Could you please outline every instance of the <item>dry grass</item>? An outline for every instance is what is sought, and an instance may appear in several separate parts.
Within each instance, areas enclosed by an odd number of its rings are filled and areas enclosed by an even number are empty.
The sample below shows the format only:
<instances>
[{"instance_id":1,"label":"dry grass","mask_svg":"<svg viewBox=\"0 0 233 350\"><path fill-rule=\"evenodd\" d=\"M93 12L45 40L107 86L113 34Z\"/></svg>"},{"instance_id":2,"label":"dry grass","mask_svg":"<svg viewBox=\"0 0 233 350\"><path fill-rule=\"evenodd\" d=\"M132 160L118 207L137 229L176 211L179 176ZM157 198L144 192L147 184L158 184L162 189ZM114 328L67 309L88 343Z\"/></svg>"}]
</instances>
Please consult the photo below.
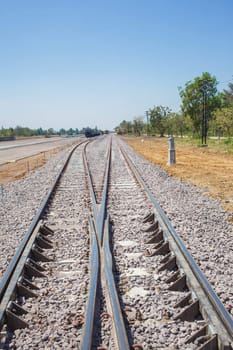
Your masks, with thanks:
<instances>
[{"instance_id":1,"label":"dry grass","mask_svg":"<svg viewBox=\"0 0 233 350\"><path fill-rule=\"evenodd\" d=\"M233 155L227 153L219 147L198 147L190 143L185 145L176 140L176 164L171 166L167 166L168 156L168 138L142 137L125 137L124 140L136 151L142 155L151 162L156 164L167 171L171 175L177 178L185 180L194 184L206 190L206 194L220 201L225 210L229 212L232 217L231 221L233 221Z\"/></svg>"}]
</instances>

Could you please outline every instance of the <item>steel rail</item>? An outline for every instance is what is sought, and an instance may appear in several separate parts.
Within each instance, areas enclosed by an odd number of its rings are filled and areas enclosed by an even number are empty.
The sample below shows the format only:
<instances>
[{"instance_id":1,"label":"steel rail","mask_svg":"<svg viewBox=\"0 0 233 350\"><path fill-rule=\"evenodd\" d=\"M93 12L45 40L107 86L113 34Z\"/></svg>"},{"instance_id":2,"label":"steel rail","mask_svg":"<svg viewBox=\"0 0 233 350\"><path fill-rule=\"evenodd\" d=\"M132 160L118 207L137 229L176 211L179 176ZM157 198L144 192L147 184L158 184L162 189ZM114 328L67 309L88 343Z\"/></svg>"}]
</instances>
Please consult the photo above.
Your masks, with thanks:
<instances>
[{"instance_id":1,"label":"steel rail","mask_svg":"<svg viewBox=\"0 0 233 350\"><path fill-rule=\"evenodd\" d=\"M0 281L0 300L1 300L14 272L16 266L19 261L23 251L25 248L33 232L39 221L42 217L44 213L50 199L62 175L66 168L73 153L76 149L78 147L83 143L87 141L85 140L74 146L66 160L63 166L52 185L49 191L42 202L42 203L39 208L30 225L28 230L22 240L14 256L10 262Z\"/></svg>"},{"instance_id":2,"label":"steel rail","mask_svg":"<svg viewBox=\"0 0 233 350\"><path fill-rule=\"evenodd\" d=\"M96 221L97 221L97 225L100 243L102 247L103 239L103 235L104 223L106 211L107 198L108 188L109 178L110 174L111 154L112 140L111 138L107 157L106 173L105 171L104 185L101 203L100 207L99 214Z\"/></svg>"},{"instance_id":3,"label":"steel rail","mask_svg":"<svg viewBox=\"0 0 233 350\"><path fill-rule=\"evenodd\" d=\"M92 345L92 337L89 335L92 335L93 331L95 312L96 298L98 279L99 272L100 268L99 263L99 250L98 246L97 237L93 220L90 216L89 223L91 236L90 249L91 253L90 270L91 274L90 278L89 297L88 295L87 309L84 328L80 348L83 350L87 350L91 349Z\"/></svg>"},{"instance_id":4,"label":"steel rail","mask_svg":"<svg viewBox=\"0 0 233 350\"><path fill-rule=\"evenodd\" d=\"M131 170L138 182L145 191L147 195L154 205L154 211L157 219L166 236L166 237L174 252L178 262L182 268L186 273L188 283L199 298L200 307L204 318L207 317L213 328L213 333L217 332L220 349L233 349L233 320L213 290L208 281L194 260L181 239L166 216L159 204L145 182L133 162L120 145L120 149ZM198 281L198 286L196 285L196 281Z\"/></svg>"},{"instance_id":5,"label":"steel rail","mask_svg":"<svg viewBox=\"0 0 233 350\"><path fill-rule=\"evenodd\" d=\"M98 211L96 198L93 186L92 185L92 181L90 172L88 168L88 164L86 154L86 149L87 145L85 145L82 154L82 156L85 170L86 170L87 179L88 183L92 205L93 213L95 218L97 218L98 214Z\"/></svg>"},{"instance_id":6,"label":"steel rail","mask_svg":"<svg viewBox=\"0 0 233 350\"><path fill-rule=\"evenodd\" d=\"M110 229L109 224L109 214L105 222L105 226L103 242L103 252L104 266L106 282L108 289L109 296L113 317L115 331L115 335L117 343L119 350L123 349L128 350L130 349L126 330L123 318L120 304L116 287L113 274L112 261L112 256L109 244Z\"/></svg>"},{"instance_id":7,"label":"steel rail","mask_svg":"<svg viewBox=\"0 0 233 350\"><path fill-rule=\"evenodd\" d=\"M101 274L100 265L104 266L107 287L114 320L115 336L119 349L129 350L129 346L126 331L115 284L112 269L112 259L109 244L109 215L107 218L107 224L105 224L106 209L108 185L110 173L111 153L112 140L111 140L108 148L106 166L104 180L104 185L101 202L99 206L97 204L90 172L88 166L85 151L83 153L83 159L87 174L89 189L92 203L93 217L90 221L91 236L93 242L95 234L98 244L96 248L96 243L92 244L91 259L90 268L91 266L91 280L89 288L89 295L87 303L86 321L82 337L81 346L81 350L90 350L92 345L94 317L95 313L93 308L96 304L97 280L96 281L97 270L97 266L93 265L93 257L97 255L96 249L98 248L98 253L100 258L100 262L98 265L98 274Z\"/></svg>"},{"instance_id":8,"label":"steel rail","mask_svg":"<svg viewBox=\"0 0 233 350\"><path fill-rule=\"evenodd\" d=\"M95 194L93 186L90 172L88 168L88 164L86 156L86 147L84 148L83 153L83 159L88 179L88 185L90 193L91 200L92 202L92 206L94 217L97 227L96 227L98 238L101 246L102 244L104 223L106 206L107 198L107 191L109 179L110 170L111 158L111 149L112 141L110 140L109 146L107 154L107 162L105 171L104 182L103 180L104 184L102 195L101 203L99 206L97 203Z\"/></svg>"},{"instance_id":9,"label":"steel rail","mask_svg":"<svg viewBox=\"0 0 233 350\"><path fill-rule=\"evenodd\" d=\"M29 257L32 246L38 234L41 225L41 221L38 221L38 222L30 237L25 245L25 246L22 252L21 257L17 263L13 272L10 280L5 289L4 293L1 298L0 307L0 330L3 325L5 321L5 313L6 311L13 294L16 286L22 273L27 260ZM21 327L23 327L27 324L25 322L25 325ZM23 323L23 321L20 322Z\"/></svg>"}]
</instances>

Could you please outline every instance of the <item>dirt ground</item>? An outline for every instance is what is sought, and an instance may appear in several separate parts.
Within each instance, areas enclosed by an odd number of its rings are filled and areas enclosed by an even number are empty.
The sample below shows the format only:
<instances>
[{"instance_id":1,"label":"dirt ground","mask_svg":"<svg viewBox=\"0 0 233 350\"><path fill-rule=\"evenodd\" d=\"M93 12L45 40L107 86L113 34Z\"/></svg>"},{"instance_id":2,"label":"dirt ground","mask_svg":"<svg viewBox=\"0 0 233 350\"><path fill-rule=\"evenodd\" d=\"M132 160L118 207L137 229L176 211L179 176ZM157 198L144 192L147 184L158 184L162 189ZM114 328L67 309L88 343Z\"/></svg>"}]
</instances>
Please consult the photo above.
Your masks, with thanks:
<instances>
[{"instance_id":1,"label":"dirt ground","mask_svg":"<svg viewBox=\"0 0 233 350\"><path fill-rule=\"evenodd\" d=\"M65 146L58 147L45 152L41 152L36 155L23 158L19 160L14 161L10 161L4 164L0 164L0 184L11 182L19 179L25 176L30 172L34 171L34 170L43 166L48 160L59 152L68 147L67 145L63 145Z\"/></svg>"},{"instance_id":2,"label":"dirt ground","mask_svg":"<svg viewBox=\"0 0 233 350\"><path fill-rule=\"evenodd\" d=\"M228 154L222 150L215 147L198 147L194 145L181 144L175 141L176 157L176 164L169 166L167 165L168 159L168 138L142 137L125 137L124 140L136 151L152 162L164 169L171 175L175 177L192 183L204 189L206 194L218 200L229 214L229 221L233 222L233 154Z\"/></svg>"}]
</instances>

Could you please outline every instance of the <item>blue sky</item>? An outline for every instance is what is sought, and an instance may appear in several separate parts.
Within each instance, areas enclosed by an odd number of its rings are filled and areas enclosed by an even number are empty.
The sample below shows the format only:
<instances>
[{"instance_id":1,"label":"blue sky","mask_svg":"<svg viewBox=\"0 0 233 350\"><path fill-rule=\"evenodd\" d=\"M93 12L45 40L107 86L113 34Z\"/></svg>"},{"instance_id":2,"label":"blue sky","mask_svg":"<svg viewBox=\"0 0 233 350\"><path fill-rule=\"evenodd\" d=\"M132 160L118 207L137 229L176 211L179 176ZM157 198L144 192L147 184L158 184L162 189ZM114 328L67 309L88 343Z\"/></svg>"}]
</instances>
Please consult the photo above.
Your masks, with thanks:
<instances>
[{"instance_id":1,"label":"blue sky","mask_svg":"<svg viewBox=\"0 0 233 350\"><path fill-rule=\"evenodd\" d=\"M233 75L233 23L232 19L233 9L233 0L91 0L0 0L0 127L27 126L31 128L81 128L86 126L112 129L123 120L132 120L136 116L144 115L147 109L157 105L169 106L173 111L179 112L181 102L179 96L178 87L207 71L216 76L219 82L219 90L226 88Z\"/></svg>"}]
</instances>

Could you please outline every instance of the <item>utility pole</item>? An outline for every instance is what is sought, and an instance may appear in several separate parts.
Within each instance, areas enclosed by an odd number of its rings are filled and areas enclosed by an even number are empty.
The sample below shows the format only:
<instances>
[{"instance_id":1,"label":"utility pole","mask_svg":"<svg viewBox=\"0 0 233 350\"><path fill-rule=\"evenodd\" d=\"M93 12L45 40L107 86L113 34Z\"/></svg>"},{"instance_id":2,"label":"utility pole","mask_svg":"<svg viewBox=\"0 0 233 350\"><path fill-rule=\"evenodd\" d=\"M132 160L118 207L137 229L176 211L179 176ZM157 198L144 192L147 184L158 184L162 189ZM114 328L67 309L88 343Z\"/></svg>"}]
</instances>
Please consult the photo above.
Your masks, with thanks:
<instances>
[{"instance_id":1,"label":"utility pole","mask_svg":"<svg viewBox=\"0 0 233 350\"><path fill-rule=\"evenodd\" d=\"M207 125L206 108L206 94L208 87L208 83L212 80L204 79L199 81L200 86L203 96L203 106L202 123L202 146L207 146L207 142L206 144L207 138Z\"/></svg>"},{"instance_id":2,"label":"utility pole","mask_svg":"<svg viewBox=\"0 0 233 350\"><path fill-rule=\"evenodd\" d=\"M149 116L149 112L147 111L144 113L146 114L147 122L147 135L148 137L149 129L148 120Z\"/></svg>"}]
</instances>

